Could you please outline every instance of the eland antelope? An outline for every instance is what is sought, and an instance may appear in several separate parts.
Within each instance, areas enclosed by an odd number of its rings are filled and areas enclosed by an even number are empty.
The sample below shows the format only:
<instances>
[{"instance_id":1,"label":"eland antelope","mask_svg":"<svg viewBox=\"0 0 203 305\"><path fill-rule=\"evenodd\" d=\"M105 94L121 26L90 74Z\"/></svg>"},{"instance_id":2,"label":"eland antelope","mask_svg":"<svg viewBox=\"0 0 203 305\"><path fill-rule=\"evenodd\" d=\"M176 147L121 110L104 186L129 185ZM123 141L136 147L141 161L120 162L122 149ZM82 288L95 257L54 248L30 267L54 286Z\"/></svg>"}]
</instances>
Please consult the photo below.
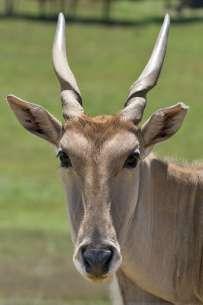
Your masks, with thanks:
<instances>
[{"instance_id":1,"label":"eland antelope","mask_svg":"<svg viewBox=\"0 0 203 305\"><path fill-rule=\"evenodd\" d=\"M182 165L158 159L151 153L154 145L174 135L180 127L189 108L182 103L157 110L141 127L140 124L147 101L147 94L157 83L165 56L170 22L169 15L166 16L149 61L138 79L131 87L123 109L115 116L103 116L89 117L84 111L80 91L74 75L70 69L66 55L65 36L65 17L60 13L53 48L53 65L60 84L64 123L62 124L42 107L23 100L13 95L6 96L8 103L22 125L29 131L53 144L57 149L57 154L61 167L61 173L68 199L69 213L72 230L72 237L75 247L73 260L77 269L85 278L97 282L108 278L112 279L115 305L148 305L157 304L196 305L203 304L203 166Z\"/></svg>"}]
</instances>

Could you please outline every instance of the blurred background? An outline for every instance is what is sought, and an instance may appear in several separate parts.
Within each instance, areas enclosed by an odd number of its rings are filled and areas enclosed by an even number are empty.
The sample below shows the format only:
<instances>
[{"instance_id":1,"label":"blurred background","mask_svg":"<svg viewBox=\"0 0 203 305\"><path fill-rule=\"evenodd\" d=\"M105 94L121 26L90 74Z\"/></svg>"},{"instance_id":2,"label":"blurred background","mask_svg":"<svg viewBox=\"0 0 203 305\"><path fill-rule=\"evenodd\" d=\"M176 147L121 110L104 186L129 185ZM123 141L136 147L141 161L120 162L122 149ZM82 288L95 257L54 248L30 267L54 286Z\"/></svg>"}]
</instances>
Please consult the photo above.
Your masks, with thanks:
<instances>
[{"instance_id":1,"label":"blurred background","mask_svg":"<svg viewBox=\"0 0 203 305\"><path fill-rule=\"evenodd\" d=\"M104 113L110 114L118 111L124 103L129 87L137 77L147 61L165 13L170 11L172 22L167 56L159 84L150 95L145 118L157 108L172 105L181 100L191 107L181 131L169 141L156 147L156 153L161 156L169 156L181 160L202 160L203 144L203 11L203 1L123 0L0 0L0 90L1 95L0 114L0 305L92 305L105 305L110 304L106 287L88 283L76 272L72 262L72 247L66 213L65 198L58 171L58 164L53 148L43 141L29 134L20 126L4 101L4 97L10 93L42 105L59 118L61 118L58 83L52 70L51 60L51 52L57 13L62 10L66 15L68 26L68 50L70 63L80 85L87 113L94 115Z\"/></svg>"}]
</instances>

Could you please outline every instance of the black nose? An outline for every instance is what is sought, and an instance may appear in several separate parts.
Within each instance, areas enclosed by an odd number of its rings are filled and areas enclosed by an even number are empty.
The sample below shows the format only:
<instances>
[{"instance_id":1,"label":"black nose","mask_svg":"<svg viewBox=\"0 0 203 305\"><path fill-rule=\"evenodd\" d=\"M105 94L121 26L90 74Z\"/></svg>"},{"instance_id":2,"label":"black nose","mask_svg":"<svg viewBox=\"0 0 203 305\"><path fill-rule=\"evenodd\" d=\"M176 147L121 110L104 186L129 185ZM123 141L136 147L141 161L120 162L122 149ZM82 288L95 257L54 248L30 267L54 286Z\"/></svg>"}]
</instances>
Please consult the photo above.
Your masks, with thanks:
<instances>
[{"instance_id":1,"label":"black nose","mask_svg":"<svg viewBox=\"0 0 203 305\"><path fill-rule=\"evenodd\" d=\"M103 275L107 273L109 269L110 263L113 257L113 251L110 249L95 249L88 248L83 251L83 258L86 270L86 272L94 276L98 277Z\"/></svg>"}]
</instances>

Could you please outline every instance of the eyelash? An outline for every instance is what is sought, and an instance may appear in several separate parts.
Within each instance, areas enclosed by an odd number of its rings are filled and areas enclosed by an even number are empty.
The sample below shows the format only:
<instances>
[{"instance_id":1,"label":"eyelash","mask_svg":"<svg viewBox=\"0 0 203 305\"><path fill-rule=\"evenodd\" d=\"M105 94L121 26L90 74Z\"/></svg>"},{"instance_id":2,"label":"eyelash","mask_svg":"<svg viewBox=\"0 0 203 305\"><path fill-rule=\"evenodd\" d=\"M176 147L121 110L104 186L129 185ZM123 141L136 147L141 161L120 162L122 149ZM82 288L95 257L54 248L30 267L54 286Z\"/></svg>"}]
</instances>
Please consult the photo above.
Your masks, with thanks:
<instances>
[{"instance_id":1,"label":"eyelash","mask_svg":"<svg viewBox=\"0 0 203 305\"><path fill-rule=\"evenodd\" d=\"M139 151L134 151L136 152L131 153L126 160L124 164L124 168L135 168L137 166L138 162L140 159L140 155ZM66 168L72 167L71 161L69 157L64 151L60 150L59 150L57 154L58 159L59 157L61 167Z\"/></svg>"},{"instance_id":2,"label":"eyelash","mask_svg":"<svg viewBox=\"0 0 203 305\"><path fill-rule=\"evenodd\" d=\"M68 168L72 166L71 161L69 157L64 151L60 150L59 150L57 154L58 159L59 157L61 167L66 168Z\"/></svg>"},{"instance_id":3,"label":"eyelash","mask_svg":"<svg viewBox=\"0 0 203 305\"><path fill-rule=\"evenodd\" d=\"M129 155L124 164L124 168L135 168L137 166L138 162L140 159L140 152L137 150L135 151Z\"/></svg>"}]
</instances>

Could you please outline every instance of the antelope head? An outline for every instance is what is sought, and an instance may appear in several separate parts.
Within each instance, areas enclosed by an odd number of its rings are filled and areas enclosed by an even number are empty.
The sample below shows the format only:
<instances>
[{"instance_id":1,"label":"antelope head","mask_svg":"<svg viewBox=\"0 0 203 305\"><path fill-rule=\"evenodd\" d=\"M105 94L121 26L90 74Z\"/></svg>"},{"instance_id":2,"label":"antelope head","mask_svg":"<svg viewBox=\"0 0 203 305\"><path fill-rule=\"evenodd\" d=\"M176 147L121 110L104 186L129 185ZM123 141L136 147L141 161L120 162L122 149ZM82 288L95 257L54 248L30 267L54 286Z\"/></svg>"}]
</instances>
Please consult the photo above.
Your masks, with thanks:
<instances>
[{"instance_id":1,"label":"antelope head","mask_svg":"<svg viewBox=\"0 0 203 305\"><path fill-rule=\"evenodd\" d=\"M70 216L73 227L73 238L75 245L74 262L78 270L86 277L94 280L108 277L118 270L122 261L122 252L118 235L119 227L115 225L113 217L114 211L112 205L112 187L119 198L121 190L116 184L119 179L129 182L128 177L136 177L139 165L150 152L155 144L165 140L171 136L180 128L188 108L182 103L156 111L141 127L140 124L147 101L147 94L157 83L165 56L170 22L168 15L166 16L150 58L146 66L136 82L131 87L123 109L114 116L105 116L89 117L84 111L79 87L68 63L66 54L65 31L65 19L61 13L59 16L53 48L53 64L61 89L60 93L64 120L63 125L41 106L25 101L12 95L7 96L7 101L22 125L30 132L50 142L56 147L65 186L69 191Z\"/></svg>"}]
</instances>

